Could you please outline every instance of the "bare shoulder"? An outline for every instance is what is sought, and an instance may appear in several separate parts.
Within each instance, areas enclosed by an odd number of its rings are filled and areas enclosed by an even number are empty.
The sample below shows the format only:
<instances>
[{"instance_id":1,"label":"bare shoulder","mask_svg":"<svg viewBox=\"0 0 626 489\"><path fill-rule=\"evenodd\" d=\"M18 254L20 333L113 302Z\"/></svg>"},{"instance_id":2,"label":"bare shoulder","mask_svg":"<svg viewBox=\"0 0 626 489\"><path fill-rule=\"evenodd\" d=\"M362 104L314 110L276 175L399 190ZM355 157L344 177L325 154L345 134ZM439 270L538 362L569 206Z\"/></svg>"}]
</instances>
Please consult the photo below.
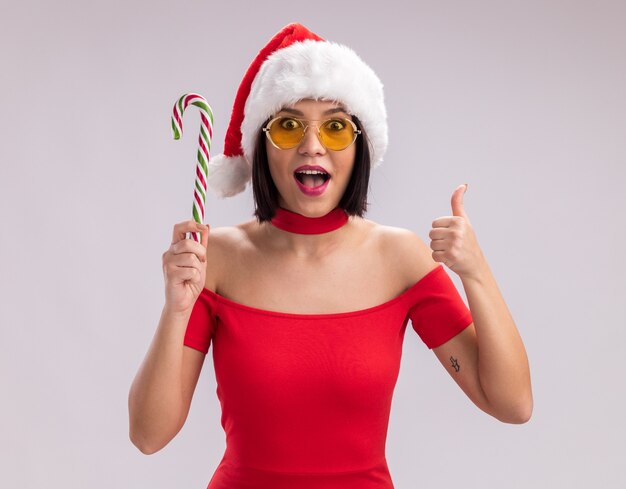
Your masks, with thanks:
<instances>
[{"instance_id":1,"label":"bare shoulder","mask_svg":"<svg viewBox=\"0 0 626 489\"><path fill-rule=\"evenodd\" d=\"M215 293L221 278L228 267L229 259L240 250L247 240L245 227L249 222L234 226L211 227L209 233L207 243L207 269L205 287Z\"/></svg>"},{"instance_id":2,"label":"bare shoulder","mask_svg":"<svg viewBox=\"0 0 626 489\"><path fill-rule=\"evenodd\" d=\"M404 277L408 286L412 285L423 277L434 268L439 265L432 257L432 251L420 237L414 232L408 229L388 225L376 224L374 228L380 241L380 250L388 258L387 262L396 269L397 273Z\"/></svg>"}]
</instances>

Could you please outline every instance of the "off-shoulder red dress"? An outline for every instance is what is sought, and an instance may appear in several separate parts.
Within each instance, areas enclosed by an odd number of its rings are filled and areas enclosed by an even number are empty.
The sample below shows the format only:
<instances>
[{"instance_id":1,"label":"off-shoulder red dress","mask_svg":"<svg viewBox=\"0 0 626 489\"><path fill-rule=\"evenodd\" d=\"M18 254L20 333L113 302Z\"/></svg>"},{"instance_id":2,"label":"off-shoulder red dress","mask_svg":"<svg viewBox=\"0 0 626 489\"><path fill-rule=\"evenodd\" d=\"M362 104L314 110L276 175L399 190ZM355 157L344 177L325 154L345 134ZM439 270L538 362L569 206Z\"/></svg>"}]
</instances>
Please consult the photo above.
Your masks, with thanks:
<instances>
[{"instance_id":1,"label":"off-shoulder red dress","mask_svg":"<svg viewBox=\"0 0 626 489\"><path fill-rule=\"evenodd\" d=\"M385 447L392 397L399 371L405 329L410 318L413 328L428 348L439 346L458 334L472 322L471 314L444 268L439 265L394 299L366 309L332 314L299 314L262 310L232 301L205 288L196 301L184 337L184 345L207 354L212 343L218 397L222 409L221 421L226 437L226 450L208 485L208 489L390 489L394 487L386 462Z\"/></svg>"}]
</instances>

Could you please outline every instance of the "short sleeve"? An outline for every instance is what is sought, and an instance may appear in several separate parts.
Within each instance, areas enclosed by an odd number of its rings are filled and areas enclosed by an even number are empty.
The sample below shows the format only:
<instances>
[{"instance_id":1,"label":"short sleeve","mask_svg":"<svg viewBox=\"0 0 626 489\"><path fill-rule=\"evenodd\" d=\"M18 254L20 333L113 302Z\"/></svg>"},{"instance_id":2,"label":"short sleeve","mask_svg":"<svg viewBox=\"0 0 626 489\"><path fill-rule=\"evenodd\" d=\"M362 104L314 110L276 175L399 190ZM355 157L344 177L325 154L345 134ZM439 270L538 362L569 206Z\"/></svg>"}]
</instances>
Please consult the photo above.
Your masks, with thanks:
<instances>
[{"instance_id":1,"label":"short sleeve","mask_svg":"<svg viewBox=\"0 0 626 489\"><path fill-rule=\"evenodd\" d=\"M413 328L429 349L440 346L459 333L473 322L470 310L464 302L453 282L442 265L432 270L413 286L409 295L410 305L408 315L411 320Z\"/></svg>"},{"instance_id":2,"label":"short sleeve","mask_svg":"<svg viewBox=\"0 0 626 489\"><path fill-rule=\"evenodd\" d=\"M187 325L183 344L207 354L216 327L217 321L215 313L216 306L214 301L210 297L206 290L202 290L195 303Z\"/></svg>"}]
</instances>

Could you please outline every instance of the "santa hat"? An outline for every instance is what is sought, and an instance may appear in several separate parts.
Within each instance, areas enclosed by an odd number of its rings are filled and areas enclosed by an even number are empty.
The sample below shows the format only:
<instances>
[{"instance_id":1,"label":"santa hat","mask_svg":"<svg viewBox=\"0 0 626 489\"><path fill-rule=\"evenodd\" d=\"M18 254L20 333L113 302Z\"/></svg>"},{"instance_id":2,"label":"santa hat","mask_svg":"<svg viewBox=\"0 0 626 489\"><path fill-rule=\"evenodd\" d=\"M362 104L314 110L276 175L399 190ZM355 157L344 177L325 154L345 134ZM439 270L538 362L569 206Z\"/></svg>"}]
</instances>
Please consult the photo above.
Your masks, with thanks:
<instances>
[{"instance_id":1,"label":"santa hat","mask_svg":"<svg viewBox=\"0 0 626 489\"><path fill-rule=\"evenodd\" d=\"M221 198L233 196L242 192L251 178L254 149L259 129L268 118L283 108L305 98L326 99L342 103L348 112L358 117L370 141L371 165L376 168L381 162L387 146L387 125L382 83L372 69L352 50L346 46L324 40L297 22L286 26L274 36L252 61L238 89L226 134L223 153L210 159L208 165L208 187Z\"/></svg>"}]
</instances>

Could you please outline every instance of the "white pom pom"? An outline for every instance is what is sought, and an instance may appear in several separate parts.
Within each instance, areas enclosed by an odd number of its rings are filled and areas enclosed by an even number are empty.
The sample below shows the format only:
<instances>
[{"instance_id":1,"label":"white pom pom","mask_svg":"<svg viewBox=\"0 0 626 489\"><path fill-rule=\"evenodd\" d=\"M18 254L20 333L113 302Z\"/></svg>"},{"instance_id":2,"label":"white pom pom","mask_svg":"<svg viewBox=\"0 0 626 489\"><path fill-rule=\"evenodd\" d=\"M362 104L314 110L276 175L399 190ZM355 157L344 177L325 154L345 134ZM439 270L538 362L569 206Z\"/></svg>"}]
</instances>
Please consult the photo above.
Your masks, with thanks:
<instances>
[{"instance_id":1,"label":"white pom pom","mask_svg":"<svg viewBox=\"0 0 626 489\"><path fill-rule=\"evenodd\" d=\"M209 188L220 198L231 197L240 193L245 189L246 185L251 179L251 167L243 156L238 156L228 157L221 154L209 159L207 183Z\"/></svg>"}]
</instances>

